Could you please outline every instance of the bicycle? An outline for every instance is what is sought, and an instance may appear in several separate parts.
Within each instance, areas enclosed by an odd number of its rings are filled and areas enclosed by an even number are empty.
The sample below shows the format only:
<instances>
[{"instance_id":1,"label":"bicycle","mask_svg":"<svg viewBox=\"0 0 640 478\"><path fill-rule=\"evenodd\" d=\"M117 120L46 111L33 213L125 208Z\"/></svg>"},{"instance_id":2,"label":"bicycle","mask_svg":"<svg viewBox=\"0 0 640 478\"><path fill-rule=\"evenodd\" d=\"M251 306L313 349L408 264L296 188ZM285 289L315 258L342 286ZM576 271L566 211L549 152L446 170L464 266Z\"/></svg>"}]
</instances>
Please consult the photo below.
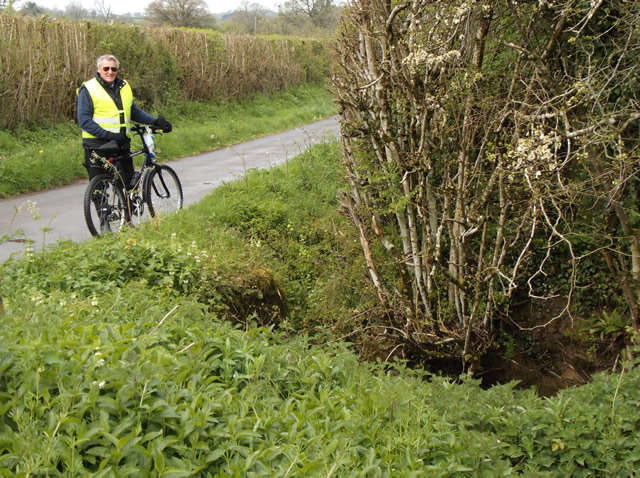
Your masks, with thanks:
<instances>
[{"instance_id":1,"label":"bicycle","mask_svg":"<svg viewBox=\"0 0 640 478\"><path fill-rule=\"evenodd\" d=\"M143 148L122 154L114 140L97 149L105 157L99 157L105 167L105 173L94 177L88 184L84 197L84 213L86 223L91 234L96 236L119 231L126 226L136 226L141 223L146 205L152 218L183 209L183 192L181 183L175 171L167 165L157 163L154 148L154 134L161 133L161 128L143 125L133 125L129 131L140 136ZM136 156L144 153L144 159L140 169L135 174L136 181L130 190L124 186L118 164L121 159Z\"/></svg>"}]
</instances>

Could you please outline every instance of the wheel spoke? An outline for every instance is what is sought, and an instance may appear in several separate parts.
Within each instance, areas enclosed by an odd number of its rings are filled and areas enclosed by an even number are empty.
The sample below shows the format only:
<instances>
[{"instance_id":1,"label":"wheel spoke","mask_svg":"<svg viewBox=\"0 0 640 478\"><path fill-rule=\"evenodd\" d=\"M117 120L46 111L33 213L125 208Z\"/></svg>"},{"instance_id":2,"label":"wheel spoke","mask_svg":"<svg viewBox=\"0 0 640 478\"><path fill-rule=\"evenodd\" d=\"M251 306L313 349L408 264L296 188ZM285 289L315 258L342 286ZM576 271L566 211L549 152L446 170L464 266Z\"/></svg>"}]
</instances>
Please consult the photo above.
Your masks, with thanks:
<instances>
[{"instance_id":1,"label":"wheel spoke","mask_svg":"<svg viewBox=\"0 0 640 478\"><path fill-rule=\"evenodd\" d=\"M174 170L165 165L158 165L148 172L148 176L145 182L145 200L149 207L150 213L153 216L169 214L181 209L183 204L183 193L180 181Z\"/></svg>"},{"instance_id":2,"label":"wheel spoke","mask_svg":"<svg viewBox=\"0 0 640 478\"><path fill-rule=\"evenodd\" d=\"M122 191L114 182L110 176L106 175L101 175L92 179L89 184L85 193L84 205L85 219L90 233L95 236L119 231L125 222L126 213L125 200Z\"/></svg>"}]
</instances>

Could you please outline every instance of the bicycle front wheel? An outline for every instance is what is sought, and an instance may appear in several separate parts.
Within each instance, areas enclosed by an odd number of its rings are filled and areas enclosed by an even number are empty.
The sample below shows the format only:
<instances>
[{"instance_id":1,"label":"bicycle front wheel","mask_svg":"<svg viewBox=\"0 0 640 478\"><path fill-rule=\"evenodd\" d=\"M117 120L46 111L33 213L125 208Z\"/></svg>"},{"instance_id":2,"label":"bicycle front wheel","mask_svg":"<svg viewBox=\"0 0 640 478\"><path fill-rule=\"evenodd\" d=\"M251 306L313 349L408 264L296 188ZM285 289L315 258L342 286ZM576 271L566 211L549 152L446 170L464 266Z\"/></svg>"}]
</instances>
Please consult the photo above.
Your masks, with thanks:
<instances>
[{"instance_id":1,"label":"bicycle front wheel","mask_svg":"<svg viewBox=\"0 0 640 478\"><path fill-rule=\"evenodd\" d=\"M85 220L89 230L94 237L112 232L117 232L122 228L125 223L125 217L126 201L123 193L118 184L109 175L98 175L91 180L85 192L84 201L84 210Z\"/></svg>"},{"instance_id":2,"label":"bicycle front wheel","mask_svg":"<svg viewBox=\"0 0 640 478\"><path fill-rule=\"evenodd\" d=\"M144 183L144 199L148 206L150 215L153 217L169 214L182 209L183 203L183 193L180 181L175 171L170 167L166 165L155 165L155 167L147 171Z\"/></svg>"}]
</instances>

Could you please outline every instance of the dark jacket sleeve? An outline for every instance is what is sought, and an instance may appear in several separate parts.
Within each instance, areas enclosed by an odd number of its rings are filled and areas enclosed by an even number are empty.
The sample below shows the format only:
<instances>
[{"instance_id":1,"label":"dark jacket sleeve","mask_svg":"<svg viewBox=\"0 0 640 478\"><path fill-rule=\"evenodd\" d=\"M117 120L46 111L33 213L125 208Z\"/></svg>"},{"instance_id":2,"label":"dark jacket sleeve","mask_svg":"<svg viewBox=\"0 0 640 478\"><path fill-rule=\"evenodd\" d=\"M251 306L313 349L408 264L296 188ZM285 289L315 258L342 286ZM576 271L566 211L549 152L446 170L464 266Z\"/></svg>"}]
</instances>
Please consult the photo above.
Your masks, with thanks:
<instances>
[{"instance_id":1,"label":"dark jacket sleeve","mask_svg":"<svg viewBox=\"0 0 640 478\"><path fill-rule=\"evenodd\" d=\"M81 86L78 92L77 107L77 122L81 129L98 138L106 138L107 131L100 127L93 119L93 102L89 93L85 86Z\"/></svg>"},{"instance_id":2,"label":"dark jacket sleeve","mask_svg":"<svg viewBox=\"0 0 640 478\"><path fill-rule=\"evenodd\" d=\"M155 117L147 113L138 107L134 101L131 108L131 120L138 123L147 124L152 125L156 119Z\"/></svg>"}]
</instances>

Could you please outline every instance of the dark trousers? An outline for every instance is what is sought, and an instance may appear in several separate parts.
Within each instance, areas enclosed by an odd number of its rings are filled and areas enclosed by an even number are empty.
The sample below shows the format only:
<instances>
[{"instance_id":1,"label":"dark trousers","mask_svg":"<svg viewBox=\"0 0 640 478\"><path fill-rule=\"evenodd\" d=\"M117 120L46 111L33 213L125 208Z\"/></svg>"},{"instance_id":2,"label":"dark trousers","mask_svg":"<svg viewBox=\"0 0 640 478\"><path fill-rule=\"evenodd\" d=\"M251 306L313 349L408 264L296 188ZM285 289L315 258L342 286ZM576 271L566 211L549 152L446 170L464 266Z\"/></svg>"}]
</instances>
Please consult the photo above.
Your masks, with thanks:
<instances>
[{"instance_id":1,"label":"dark trousers","mask_svg":"<svg viewBox=\"0 0 640 478\"><path fill-rule=\"evenodd\" d=\"M85 149L85 163L84 165L88 172L89 180L98 175L106 172L106 169L103 164L99 157L104 157L108 157L98 151L89 149ZM122 177L124 184L128 185L134 173L133 159L130 157L118 161L118 169ZM95 155L100 156L95 158Z\"/></svg>"}]
</instances>

